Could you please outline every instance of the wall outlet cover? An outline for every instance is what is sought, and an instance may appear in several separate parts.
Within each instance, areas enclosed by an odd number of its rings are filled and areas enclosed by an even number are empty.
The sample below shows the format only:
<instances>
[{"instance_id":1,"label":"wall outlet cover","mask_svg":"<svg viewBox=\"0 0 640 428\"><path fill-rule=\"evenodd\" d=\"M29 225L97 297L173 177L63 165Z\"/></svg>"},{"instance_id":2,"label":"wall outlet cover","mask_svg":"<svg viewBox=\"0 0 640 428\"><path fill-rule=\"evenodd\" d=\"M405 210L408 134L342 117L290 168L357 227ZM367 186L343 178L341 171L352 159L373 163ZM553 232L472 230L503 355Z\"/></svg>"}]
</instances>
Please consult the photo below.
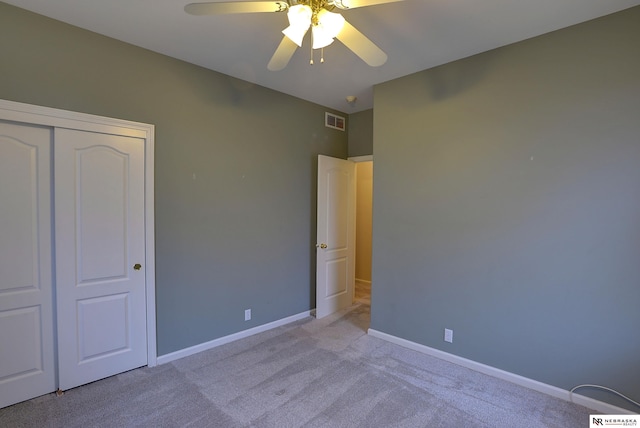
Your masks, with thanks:
<instances>
[{"instance_id":1,"label":"wall outlet cover","mask_svg":"<svg viewBox=\"0 0 640 428\"><path fill-rule=\"evenodd\" d=\"M444 341L447 342L452 343L453 341L453 330L445 328L444 333Z\"/></svg>"}]
</instances>

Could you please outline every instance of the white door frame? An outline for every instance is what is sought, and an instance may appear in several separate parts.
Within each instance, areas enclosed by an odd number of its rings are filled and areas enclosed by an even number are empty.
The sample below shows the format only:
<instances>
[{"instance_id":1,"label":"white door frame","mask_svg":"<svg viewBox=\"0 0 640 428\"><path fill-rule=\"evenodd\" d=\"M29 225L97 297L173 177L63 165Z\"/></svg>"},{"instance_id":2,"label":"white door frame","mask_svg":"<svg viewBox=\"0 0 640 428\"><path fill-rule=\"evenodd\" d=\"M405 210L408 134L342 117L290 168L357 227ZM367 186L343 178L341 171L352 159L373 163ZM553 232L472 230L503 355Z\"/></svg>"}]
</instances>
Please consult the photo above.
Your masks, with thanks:
<instances>
[{"instance_id":1,"label":"white door frame","mask_svg":"<svg viewBox=\"0 0 640 428\"><path fill-rule=\"evenodd\" d=\"M362 155L364 156L360 156L348 157L347 159L356 163L361 162L373 161L373 155Z\"/></svg>"},{"instance_id":2,"label":"white door frame","mask_svg":"<svg viewBox=\"0 0 640 428\"><path fill-rule=\"evenodd\" d=\"M4 100L0 99L0 119L17 122L46 126L122 135L145 139L145 233L146 297L147 317L146 321L147 335L147 366L152 367L157 364L156 335L155 278L154 206L154 125L128 121L57 109Z\"/></svg>"}]
</instances>

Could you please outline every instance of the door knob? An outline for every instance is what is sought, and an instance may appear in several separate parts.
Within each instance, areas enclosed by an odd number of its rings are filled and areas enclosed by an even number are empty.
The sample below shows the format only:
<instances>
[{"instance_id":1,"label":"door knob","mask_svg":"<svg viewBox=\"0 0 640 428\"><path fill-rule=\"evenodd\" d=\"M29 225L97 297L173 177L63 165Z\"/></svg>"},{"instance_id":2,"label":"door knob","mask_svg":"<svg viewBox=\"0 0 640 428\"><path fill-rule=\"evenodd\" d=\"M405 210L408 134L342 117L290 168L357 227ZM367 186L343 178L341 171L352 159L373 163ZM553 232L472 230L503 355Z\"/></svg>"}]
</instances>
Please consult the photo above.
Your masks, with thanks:
<instances>
[{"instance_id":1,"label":"door knob","mask_svg":"<svg viewBox=\"0 0 640 428\"><path fill-rule=\"evenodd\" d=\"M142 265L138 263L136 263L133 267L134 271L135 269L136 271L141 269Z\"/></svg>"},{"instance_id":2,"label":"door knob","mask_svg":"<svg viewBox=\"0 0 640 428\"><path fill-rule=\"evenodd\" d=\"M316 244L317 249L318 248L325 249L328 247L327 244L323 243L319 244Z\"/></svg>"}]
</instances>

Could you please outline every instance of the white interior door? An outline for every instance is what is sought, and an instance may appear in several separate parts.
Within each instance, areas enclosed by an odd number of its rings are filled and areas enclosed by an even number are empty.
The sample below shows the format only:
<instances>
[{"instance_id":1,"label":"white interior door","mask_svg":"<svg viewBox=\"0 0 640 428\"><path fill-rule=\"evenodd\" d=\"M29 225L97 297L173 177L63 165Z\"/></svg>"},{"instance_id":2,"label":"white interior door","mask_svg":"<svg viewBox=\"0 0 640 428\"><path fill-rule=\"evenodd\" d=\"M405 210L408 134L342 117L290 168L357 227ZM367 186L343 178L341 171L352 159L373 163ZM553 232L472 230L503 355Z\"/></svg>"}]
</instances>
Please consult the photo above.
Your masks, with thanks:
<instances>
[{"instance_id":1,"label":"white interior door","mask_svg":"<svg viewBox=\"0 0 640 428\"><path fill-rule=\"evenodd\" d=\"M351 305L353 301L355 270L355 164L350 161L319 155L318 160L317 226L317 243L316 302L316 317L321 318Z\"/></svg>"},{"instance_id":2,"label":"white interior door","mask_svg":"<svg viewBox=\"0 0 640 428\"><path fill-rule=\"evenodd\" d=\"M55 180L56 184L55 207L57 312L59 387L64 390L147 364L146 308L145 301L144 147L144 139L57 128L55 132Z\"/></svg>"},{"instance_id":3,"label":"white interior door","mask_svg":"<svg viewBox=\"0 0 640 428\"><path fill-rule=\"evenodd\" d=\"M21 125L0 121L0 408L55 390L52 287L50 163L51 129L45 127Z\"/></svg>"}]
</instances>

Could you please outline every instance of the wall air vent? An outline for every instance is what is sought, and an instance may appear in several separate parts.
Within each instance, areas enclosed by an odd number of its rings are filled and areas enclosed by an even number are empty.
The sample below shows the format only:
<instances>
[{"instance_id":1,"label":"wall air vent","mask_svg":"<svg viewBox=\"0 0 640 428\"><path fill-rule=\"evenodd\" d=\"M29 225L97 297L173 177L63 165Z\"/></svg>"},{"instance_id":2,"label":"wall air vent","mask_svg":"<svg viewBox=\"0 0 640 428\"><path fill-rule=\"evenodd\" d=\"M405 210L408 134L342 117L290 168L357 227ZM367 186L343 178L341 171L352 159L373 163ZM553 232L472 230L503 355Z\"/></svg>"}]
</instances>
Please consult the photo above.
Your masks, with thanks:
<instances>
[{"instance_id":1,"label":"wall air vent","mask_svg":"<svg viewBox=\"0 0 640 428\"><path fill-rule=\"evenodd\" d=\"M328 112L325 112L325 126L331 128L343 131L345 131L346 122L344 117L338 116Z\"/></svg>"}]
</instances>

